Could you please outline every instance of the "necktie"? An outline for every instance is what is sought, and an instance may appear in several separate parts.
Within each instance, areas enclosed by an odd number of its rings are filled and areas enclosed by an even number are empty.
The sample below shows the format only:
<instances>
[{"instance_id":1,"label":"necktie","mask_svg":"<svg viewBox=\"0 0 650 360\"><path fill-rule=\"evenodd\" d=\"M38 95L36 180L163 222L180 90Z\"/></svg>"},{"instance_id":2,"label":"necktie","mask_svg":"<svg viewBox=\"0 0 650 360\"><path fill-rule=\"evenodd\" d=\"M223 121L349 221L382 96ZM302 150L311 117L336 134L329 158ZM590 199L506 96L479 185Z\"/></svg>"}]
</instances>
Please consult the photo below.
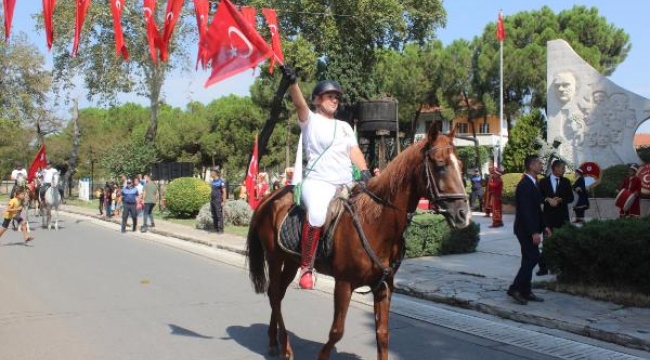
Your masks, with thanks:
<instances>
[{"instance_id":1,"label":"necktie","mask_svg":"<svg viewBox=\"0 0 650 360\"><path fill-rule=\"evenodd\" d=\"M560 179L556 177L556 182L555 191L556 195L558 194L559 190L559 181Z\"/></svg>"}]
</instances>

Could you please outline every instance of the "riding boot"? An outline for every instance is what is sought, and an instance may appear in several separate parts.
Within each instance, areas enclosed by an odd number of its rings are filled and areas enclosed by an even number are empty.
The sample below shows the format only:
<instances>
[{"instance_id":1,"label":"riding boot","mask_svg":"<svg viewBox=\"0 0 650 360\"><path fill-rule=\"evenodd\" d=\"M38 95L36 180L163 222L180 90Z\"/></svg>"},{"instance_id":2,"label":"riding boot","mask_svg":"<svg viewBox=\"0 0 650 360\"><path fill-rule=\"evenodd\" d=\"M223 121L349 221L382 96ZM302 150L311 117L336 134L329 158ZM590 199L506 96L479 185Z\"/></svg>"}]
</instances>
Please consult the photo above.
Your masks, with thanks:
<instances>
[{"instance_id":1,"label":"riding boot","mask_svg":"<svg viewBox=\"0 0 650 360\"><path fill-rule=\"evenodd\" d=\"M313 266L315 254L322 231L322 227L312 227L306 219L302 229L301 250L302 254L301 265L301 276L299 282L300 287L303 289L313 289Z\"/></svg>"}]
</instances>

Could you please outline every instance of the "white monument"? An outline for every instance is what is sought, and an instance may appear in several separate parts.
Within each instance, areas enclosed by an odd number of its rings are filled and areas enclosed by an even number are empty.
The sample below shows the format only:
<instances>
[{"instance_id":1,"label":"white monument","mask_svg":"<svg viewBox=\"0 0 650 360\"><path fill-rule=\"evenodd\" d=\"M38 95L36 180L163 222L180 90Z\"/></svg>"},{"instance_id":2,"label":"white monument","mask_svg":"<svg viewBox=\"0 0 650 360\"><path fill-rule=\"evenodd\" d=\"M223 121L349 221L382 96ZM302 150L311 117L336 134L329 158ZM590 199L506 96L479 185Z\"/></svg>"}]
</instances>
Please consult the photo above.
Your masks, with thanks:
<instances>
[{"instance_id":1,"label":"white monument","mask_svg":"<svg viewBox=\"0 0 650 360\"><path fill-rule=\"evenodd\" d=\"M614 165L633 162L637 163L641 162L633 146L633 139L637 128L642 122L650 117L650 100L628 91L615 84L607 78L599 73L586 62L563 40L555 40L547 42L547 107L548 111L547 142L561 141L558 152L564 158L570 161L576 166L587 161L597 162L603 169Z\"/></svg>"}]
</instances>

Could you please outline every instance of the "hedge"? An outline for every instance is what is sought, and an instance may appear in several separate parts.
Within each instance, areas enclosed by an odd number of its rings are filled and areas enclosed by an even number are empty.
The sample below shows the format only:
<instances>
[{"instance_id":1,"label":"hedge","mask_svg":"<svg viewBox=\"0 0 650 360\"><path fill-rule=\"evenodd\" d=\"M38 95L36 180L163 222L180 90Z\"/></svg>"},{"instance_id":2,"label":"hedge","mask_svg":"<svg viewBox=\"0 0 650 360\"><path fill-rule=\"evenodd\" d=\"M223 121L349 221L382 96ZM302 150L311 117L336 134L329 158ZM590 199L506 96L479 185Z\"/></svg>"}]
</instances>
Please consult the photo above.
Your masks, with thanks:
<instances>
[{"instance_id":1,"label":"hedge","mask_svg":"<svg viewBox=\"0 0 650 360\"><path fill-rule=\"evenodd\" d=\"M628 166L624 164L613 166L603 170L600 183L594 187L592 192L593 196L601 198L612 198L616 197L617 193L617 189L622 183L628 172Z\"/></svg>"},{"instance_id":2,"label":"hedge","mask_svg":"<svg viewBox=\"0 0 650 360\"><path fill-rule=\"evenodd\" d=\"M650 271L650 217L638 219L595 220L586 223L581 228L568 225L556 230L553 236L544 241L543 250L550 270L557 274L558 281L565 283L577 283L591 285L605 285L620 288L622 287L650 295L650 283L648 279Z\"/></svg>"},{"instance_id":3,"label":"hedge","mask_svg":"<svg viewBox=\"0 0 650 360\"><path fill-rule=\"evenodd\" d=\"M481 227L476 223L471 221L470 225L463 229L451 229L441 215L435 215L426 213L416 214L411 224L407 228L405 233L406 249L406 258L426 256L465 253L470 253L475 251L480 239L479 233Z\"/></svg>"},{"instance_id":4,"label":"hedge","mask_svg":"<svg viewBox=\"0 0 650 360\"><path fill-rule=\"evenodd\" d=\"M210 201L211 188L206 182L200 179L189 177L181 177L173 180L167 187L165 193L165 201L166 207L173 215L181 217L193 217L197 215L203 204Z\"/></svg>"}]
</instances>

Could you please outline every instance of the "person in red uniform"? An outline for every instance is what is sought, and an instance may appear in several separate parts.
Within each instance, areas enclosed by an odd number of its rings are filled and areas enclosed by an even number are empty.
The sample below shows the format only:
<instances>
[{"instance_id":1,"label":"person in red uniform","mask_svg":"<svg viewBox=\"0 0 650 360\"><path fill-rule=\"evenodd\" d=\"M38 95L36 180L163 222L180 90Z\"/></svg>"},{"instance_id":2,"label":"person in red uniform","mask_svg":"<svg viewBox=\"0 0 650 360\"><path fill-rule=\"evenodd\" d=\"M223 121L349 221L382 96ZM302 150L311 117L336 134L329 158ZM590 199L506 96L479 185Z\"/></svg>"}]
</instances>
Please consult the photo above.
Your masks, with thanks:
<instances>
[{"instance_id":1,"label":"person in red uniform","mask_svg":"<svg viewBox=\"0 0 650 360\"><path fill-rule=\"evenodd\" d=\"M625 211L622 206L619 213L621 218L627 217L632 218L636 218L640 217L640 209L641 187L641 181L636 175L639 168L640 167L636 164L633 163L629 165L628 172L628 176L624 180L622 184L618 189L628 189L631 193L635 195L635 199L629 209Z\"/></svg>"},{"instance_id":2,"label":"person in red uniform","mask_svg":"<svg viewBox=\"0 0 650 360\"><path fill-rule=\"evenodd\" d=\"M488 227L492 228L503 227L504 225L502 219L502 208L503 186L503 180L500 178L503 173L503 169L495 168L490 177L488 184L488 191L491 202L490 206L492 211L492 217L493 221L491 226Z\"/></svg>"},{"instance_id":3,"label":"person in red uniform","mask_svg":"<svg viewBox=\"0 0 650 360\"><path fill-rule=\"evenodd\" d=\"M490 165L492 166L489 166L489 173L487 181L486 188L489 190L484 192L483 206L483 210L485 213L485 217L490 217L493 210L492 207L492 195L490 191L489 191L491 184L493 180L494 166Z\"/></svg>"}]
</instances>

